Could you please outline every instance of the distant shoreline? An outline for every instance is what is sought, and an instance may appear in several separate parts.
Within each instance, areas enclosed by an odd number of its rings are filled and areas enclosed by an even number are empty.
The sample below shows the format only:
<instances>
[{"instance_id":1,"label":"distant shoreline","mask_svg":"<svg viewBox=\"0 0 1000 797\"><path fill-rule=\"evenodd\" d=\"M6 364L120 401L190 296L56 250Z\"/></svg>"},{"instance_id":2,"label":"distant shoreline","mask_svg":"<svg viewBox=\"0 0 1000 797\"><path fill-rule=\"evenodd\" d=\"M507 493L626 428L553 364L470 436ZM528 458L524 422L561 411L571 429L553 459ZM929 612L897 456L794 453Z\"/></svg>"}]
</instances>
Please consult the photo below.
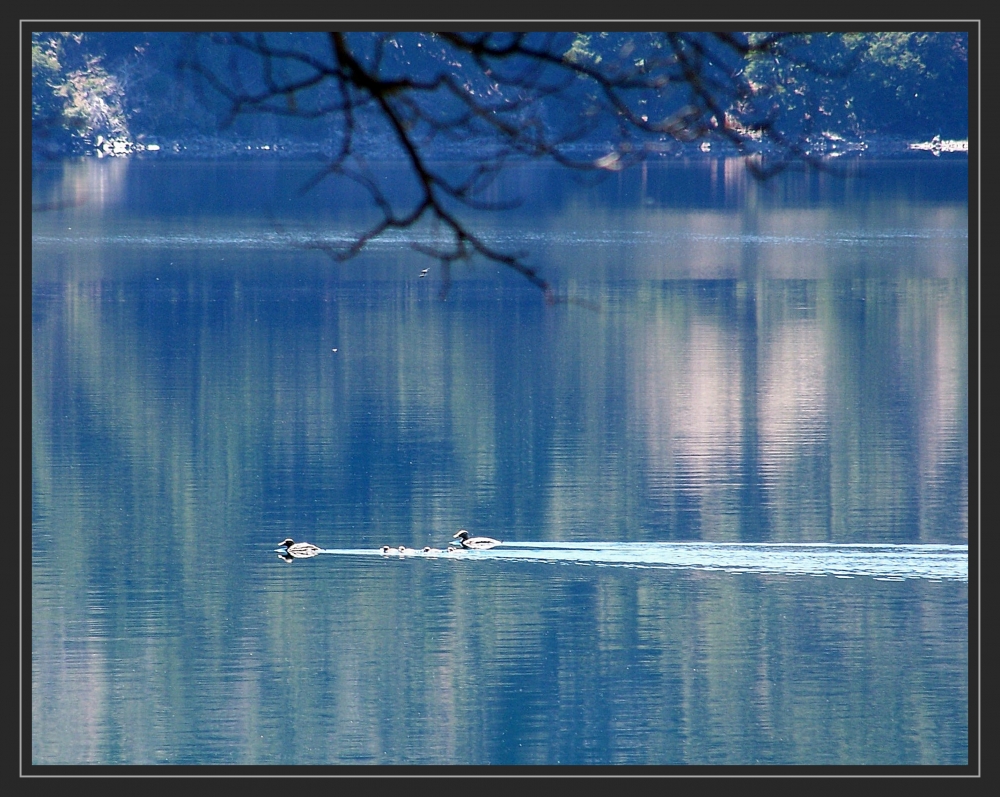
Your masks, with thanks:
<instances>
[{"instance_id":1,"label":"distant shoreline","mask_svg":"<svg viewBox=\"0 0 1000 797\"><path fill-rule=\"evenodd\" d=\"M233 158L326 159L334 157L335 151L330 143L280 138L276 140L234 139L200 135L184 139L144 136L106 140L100 137L92 147L70 152L38 141L32 141L32 161L38 161L85 157L150 157L174 159L229 159ZM950 159L968 155L968 139L941 139L938 135L925 141L897 136L882 136L858 141L830 135L808 141L803 149L807 157L828 160L843 158L922 159L947 155ZM667 141L657 147L648 148L644 156L650 161L659 161L677 158L710 160L721 157L735 157L741 154L729 143L702 141L686 142ZM428 148L427 153L431 160L466 160L489 159L489 142L449 142L446 146L437 145ZM608 144L580 143L562 150L582 160L591 157L596 161L608 155L610 148ZM376 141L365 144L365 159L386 161L403 160L402 155L392 147ZM772 147L762 146L758 152L742 154L770 158L780 158L782 154ZM504 160L521 162L535 158L509 157Z\"/></svg>"}]
</instances>

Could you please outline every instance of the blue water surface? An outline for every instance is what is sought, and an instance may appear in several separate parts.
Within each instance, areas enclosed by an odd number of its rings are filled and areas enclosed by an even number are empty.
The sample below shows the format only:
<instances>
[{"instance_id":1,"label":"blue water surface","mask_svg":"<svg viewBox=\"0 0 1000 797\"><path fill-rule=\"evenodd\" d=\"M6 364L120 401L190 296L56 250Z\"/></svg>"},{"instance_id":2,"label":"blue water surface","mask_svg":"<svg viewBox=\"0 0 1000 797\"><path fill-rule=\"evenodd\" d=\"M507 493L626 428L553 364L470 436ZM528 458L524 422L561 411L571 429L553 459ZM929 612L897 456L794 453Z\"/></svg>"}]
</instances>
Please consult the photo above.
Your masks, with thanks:
<instances>
[{"instance_id":1,"label":"blue water surface","mask_svg":"<svg viewBox=\"0 0 1000 797\"><path fill-rule=\"evenodd\" d=\"M484 765L964 765L968 760L969 661L968 284L967 164L960 162L861 164L845 175L790 172L757 184L735 160L657 163L586 183L538 164L515 168L494 190L523 201L510 211L472 215L482 240L502 250L522 250L553 286L556 303L512 270L480 259L443 268L409 247L438 240L432 227L393 232L344 264L328 256L373 218L355 189L330 183L300 195L317 164L150 160L81 160L37 166L33 176L31 482L31 760L36 764ZM441 552L461 527L504 541L490 551ZM274 550L284 538L315 543L328 553L285 563Z\"/></svg>"}]
</instances>

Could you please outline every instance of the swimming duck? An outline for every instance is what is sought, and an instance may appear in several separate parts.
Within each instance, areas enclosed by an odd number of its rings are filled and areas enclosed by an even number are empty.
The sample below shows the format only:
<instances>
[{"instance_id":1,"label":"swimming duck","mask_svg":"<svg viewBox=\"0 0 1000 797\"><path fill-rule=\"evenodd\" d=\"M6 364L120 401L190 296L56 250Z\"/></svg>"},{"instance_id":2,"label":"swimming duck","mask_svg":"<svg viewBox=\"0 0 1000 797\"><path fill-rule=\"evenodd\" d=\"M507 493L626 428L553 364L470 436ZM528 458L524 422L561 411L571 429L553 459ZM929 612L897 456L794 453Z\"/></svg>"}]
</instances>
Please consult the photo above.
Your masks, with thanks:
<instances>
[{"instance_id":1,"label":"swimming duck","mask_svg":"<svg viewBox=\"0 0 1000 797\"><path fill-rule=\"evenodd\" d=\"M392 550L388 545L385 545L381 546L380 551L383 554L387 554L391 552Z\"/></svg>"},{"instance_id":2,"label":"swimming duck","mask_svg":"<svg viewBox=\"0 0 1000 797\"><path fill-rule=\"evenodd\" d=\"M477 537L471 537L468 531L463 529L454 535L452 539L460 539L460 543L462 547L471 549L484 550L501 545L501 541L491 538L483 536Z\"/></svg>"},{"instance_id":3,"label":"swimming duck","mask_svg":"<svg viewBox=\"0 0 1000 797\"><path fill-rule=\"evenodd\" d=\"M322 552L322 549L315 545L305 542L295 543L293 539L287 537L280 545L285 546L285 553L293 558L308 558L316 555Z\"/></svg>"}]
</instances>

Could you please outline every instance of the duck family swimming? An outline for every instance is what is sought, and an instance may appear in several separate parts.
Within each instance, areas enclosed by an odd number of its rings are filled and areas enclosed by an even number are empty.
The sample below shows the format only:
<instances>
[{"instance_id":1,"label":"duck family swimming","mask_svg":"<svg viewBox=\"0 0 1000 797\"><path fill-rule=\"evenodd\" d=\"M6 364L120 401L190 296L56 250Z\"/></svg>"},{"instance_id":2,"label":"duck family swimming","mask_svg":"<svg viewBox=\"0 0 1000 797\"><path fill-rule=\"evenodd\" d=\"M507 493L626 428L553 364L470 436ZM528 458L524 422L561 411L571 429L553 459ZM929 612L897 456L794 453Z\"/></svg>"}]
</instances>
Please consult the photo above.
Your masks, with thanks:
<instances>
[{"instance_id":1,"label":"duck family swimming","mask_svg":"<svg viewBox=\"0 0 1000 797\"><path fill-rule=\"evenodd\" d=\"M441 549L426 546L421 549L409 548L405 546L391 547L387 545L382 545L379 550L381 554L386 555L395 554L401 556L406 556L424 554L444 554L455 553L462 550L487 550L502 544L500 540L484 536L473 536L466 530L462 529L454 535L448 547ZM284 547L284 551L279 549L279 557L287 562L302 558L311 558L325 551L320 547L308 542L296 542L291 538L287 538L279 544Z\"/></svg>"},{"instance_id":2,"label":"duck family swimming","mask_svg":"<svg viewBox=\"0 0 1000 797\"><path fill-rule=\"evenodd\" d=\"M454 553L461 550L487 550L502 544L502 541L486 536L473 536L466 530L462 529L453 536L453 540L448 547L442 549L426 546L421 549L409 548L404 546L392 547L388 545L382 545L379 550L383 555L396 554L402 556L420 554L443 554Z\"/></svg>"}]
</instances>

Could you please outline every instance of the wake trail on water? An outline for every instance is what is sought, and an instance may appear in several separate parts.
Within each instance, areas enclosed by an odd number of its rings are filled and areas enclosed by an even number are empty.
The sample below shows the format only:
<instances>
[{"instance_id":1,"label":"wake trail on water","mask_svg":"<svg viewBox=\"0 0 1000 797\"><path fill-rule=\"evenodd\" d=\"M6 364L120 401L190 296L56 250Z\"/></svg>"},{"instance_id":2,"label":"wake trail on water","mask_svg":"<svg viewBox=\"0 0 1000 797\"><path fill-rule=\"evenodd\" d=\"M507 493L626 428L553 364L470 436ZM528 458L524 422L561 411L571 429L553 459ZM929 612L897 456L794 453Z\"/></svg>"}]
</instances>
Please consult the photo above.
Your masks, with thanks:
<instances>
[{"instance_id":1,"label":"wake trail on water","mask_svg":"<svg viewBox=\"0 0 1000 797\"><path fill-rule=\"evenodd\" d=\"M440 549L424 552L418 549L392 550L385 555L377 549L327 549L324 554L355 555L378 555L388 558L438 558L489 561L527 561L583 565L694 570L746 573L827 576L843 578L868 577L891 581L920 579L968 582L968 547L964 545L920 544L755 543L557 542L525 542L506 542L491 550Z\"/></svg>"}]
</instances>

